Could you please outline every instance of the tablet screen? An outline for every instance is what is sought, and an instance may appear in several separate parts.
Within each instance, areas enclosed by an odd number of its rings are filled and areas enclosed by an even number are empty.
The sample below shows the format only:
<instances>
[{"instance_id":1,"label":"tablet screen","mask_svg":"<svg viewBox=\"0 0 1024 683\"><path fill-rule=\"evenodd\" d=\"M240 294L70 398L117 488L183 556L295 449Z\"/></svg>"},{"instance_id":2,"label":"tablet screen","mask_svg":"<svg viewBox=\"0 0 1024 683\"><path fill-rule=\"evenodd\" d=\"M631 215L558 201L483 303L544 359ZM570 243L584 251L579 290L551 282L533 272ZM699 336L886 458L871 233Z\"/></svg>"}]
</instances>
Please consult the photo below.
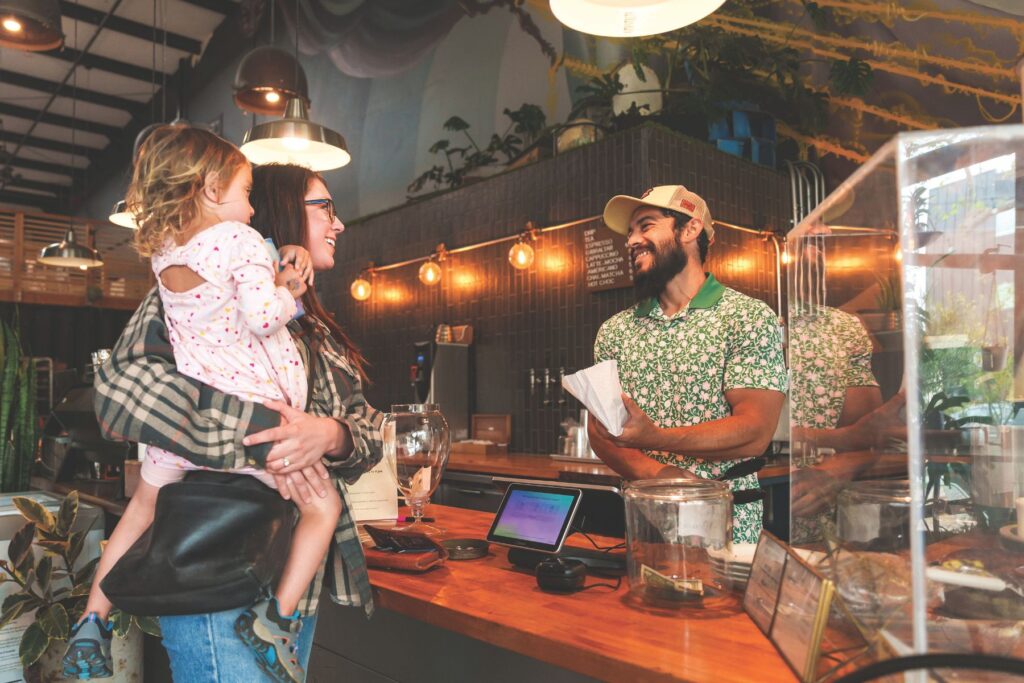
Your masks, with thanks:
<instances>
[{"instance_id":1,"label":"tablet screen","mask_svg":"<svg viewBox=\"0 0 1024 683\"><path fill-rule=\"evenodd\" d=\"M507 489L488 536L488 540L496 543L554 553L560 549L569 532L572 520L582 494L580 489L519 484L511 484Z\"/></svg>"}]
</instances>

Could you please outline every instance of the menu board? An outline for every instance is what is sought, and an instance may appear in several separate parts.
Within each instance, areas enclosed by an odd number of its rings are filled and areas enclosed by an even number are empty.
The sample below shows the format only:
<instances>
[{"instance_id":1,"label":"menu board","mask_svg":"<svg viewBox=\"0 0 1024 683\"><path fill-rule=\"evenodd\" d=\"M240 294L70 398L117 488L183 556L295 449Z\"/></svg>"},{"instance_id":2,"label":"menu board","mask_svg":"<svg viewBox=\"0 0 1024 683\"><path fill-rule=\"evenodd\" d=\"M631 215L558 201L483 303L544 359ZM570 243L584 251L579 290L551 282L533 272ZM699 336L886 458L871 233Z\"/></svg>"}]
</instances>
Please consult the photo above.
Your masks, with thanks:
<instances>
[{"instance_id":1,"label":"menu board","mask_svg":"<svg viewBox=\"0 0 1024 683\"><path fill-rule=\"evenodd\" d=\"M602 224L584 229L583 233L586 280L587 289L591 292L632 287L633 280L625 236L615 232Z\"/></svg>"}]
</instances>

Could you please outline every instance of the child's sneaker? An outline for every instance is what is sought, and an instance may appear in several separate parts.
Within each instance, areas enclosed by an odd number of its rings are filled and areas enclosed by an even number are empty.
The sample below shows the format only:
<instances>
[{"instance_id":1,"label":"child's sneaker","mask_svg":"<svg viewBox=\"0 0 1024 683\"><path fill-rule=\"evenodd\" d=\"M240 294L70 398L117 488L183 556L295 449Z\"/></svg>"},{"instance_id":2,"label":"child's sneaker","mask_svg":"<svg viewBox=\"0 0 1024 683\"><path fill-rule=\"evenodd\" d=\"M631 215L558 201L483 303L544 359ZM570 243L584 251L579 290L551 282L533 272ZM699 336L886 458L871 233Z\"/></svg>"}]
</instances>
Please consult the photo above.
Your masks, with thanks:
<instances>
[{"instance_id":1,"label":"child's sneaker","mask_svg":"<svg viewBox=\"0 0 1024 683\"><path fill-rule=\"evenodd\" d=\"M305 677L305 673L296 656L296 643L301 624L297 612L289 617L284 617L279 614L276 599L261 600L240 615L235 623L235 631L254 653L261 668L278 683L302 683Z\"/></svg>"},{"instance_id":2,"label":"child's sneaker","mask_svg":"<svg viewBox=\"0 0 1024 683\"><path fill-rule=\"evenodd\" d=\"M113 626L109 622L103 623L96 613L92 612L85 619L74 626L70 634L68 646L62 660L64 677L86 680L97 678L107 678L113 676L113 665L111 655L111 645Z\"/></svg>"}]
</instances>

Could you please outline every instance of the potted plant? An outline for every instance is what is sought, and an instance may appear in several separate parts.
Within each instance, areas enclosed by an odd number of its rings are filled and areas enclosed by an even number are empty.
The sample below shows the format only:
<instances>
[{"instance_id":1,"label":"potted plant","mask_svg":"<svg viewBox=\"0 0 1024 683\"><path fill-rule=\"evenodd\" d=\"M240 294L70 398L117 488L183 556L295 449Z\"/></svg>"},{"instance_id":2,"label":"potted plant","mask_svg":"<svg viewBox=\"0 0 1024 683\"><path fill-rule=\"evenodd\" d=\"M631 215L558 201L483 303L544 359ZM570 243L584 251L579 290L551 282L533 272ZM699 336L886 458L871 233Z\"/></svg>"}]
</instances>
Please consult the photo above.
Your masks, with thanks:
<instances>
[{"instance_id":1,"label":"potted plant","mask_svg":"<svg viewBox=\"0 0 1024 683\"><path fill-rule=\"evenodd\" d=\"M34 459L37 440L35 369L30 358L24 357L19 337L13 326L4 321L0 321L0 492L21 491L28 489L30 469Z\"/></svg>"},{"instance_id":2,"label":"potted plant","mask_svg":"<svg viewBox=\"0 0 1024 683\"><path fill-rule=\"evenodd\" d=\"M0 613L0 629L20 620L27 626L20 640L19 656L28 681L56 681L62 678L61 660L71 628L81 616L98 559L82 560L88 529L75 529L78 512L78 493L72 491L63 500L56 516L31 497L14 497L13 502L27 522L11 539L6 560L0 558L0 584L6 584L7 592ZM156 618L130 616L116 610L110 616L117 636L111 646L115 664L115 676L110 681L141 679L142 632L160 636Z\"/></svg>"}]
</instances>

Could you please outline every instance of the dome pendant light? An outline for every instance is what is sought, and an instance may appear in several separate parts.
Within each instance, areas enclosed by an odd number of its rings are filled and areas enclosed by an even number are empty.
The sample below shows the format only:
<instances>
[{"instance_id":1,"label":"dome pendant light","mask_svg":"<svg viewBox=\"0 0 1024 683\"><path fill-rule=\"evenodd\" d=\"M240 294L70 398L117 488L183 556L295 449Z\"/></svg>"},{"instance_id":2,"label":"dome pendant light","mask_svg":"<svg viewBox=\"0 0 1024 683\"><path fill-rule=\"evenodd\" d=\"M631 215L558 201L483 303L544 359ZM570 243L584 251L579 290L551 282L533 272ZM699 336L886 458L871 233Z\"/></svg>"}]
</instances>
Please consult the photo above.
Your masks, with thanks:
<instances>
[{"instance_id":1,"label":"dome pendant light","mask_svg":"<svg viewBox=\"0 0 1024 683\"><path fill-rule=\"evenodd\" d=\"M271 46L257 47L245 55L238 67L234 81L234 102L240 109L262 115L280 116L284 114L289 99L300 99L309 107L308 85L306 76L301 66L292 55L285 51Z\"/></svg>"},{"instance_id":2,"label":"dome pendant light","mask_svg":"<svg viewBox=\"0 0 1024 683\"><path fill-rule=\"evenodd\" d=\"M131 213L127 211L126 201L122 199L116 202L108 218L110 222L122 227L132 229L138 229L135 220Z\"/></svg>"},{"instance_id":3,"label":"dome pendant light","mask_svg":"<svg viewBox=\"0 0 1024 683\"><path fill-rule=\"evenodd\" d=\"M60 267L93 268L102 266L103 262L98 251L85 245L78 244L75 240L74 231L69 227L63 241L51 244L42 249L37 262L46 265Z\"/></svg>"},{"instance_id":4,"label":"dome pendant light","mask_svg":"<svg viewBox=\"0 0 1024 683\"><path fill-rule=\"evenodd\" d=\"M344 137L336 132L309 120L305 103L300 97L288 100L285 117L254 126L244 137L241 152L255 165L270 163L295 164L305 166L315 171L324 171L338 168L348 164L351 160Z\"/></svg>"},{"instance_id":5,"label":"dome pendant light","mask_svg":"<svg viewBox=\"0 0 1024 683\"><path fill-rule=\"evenodd\" d=\"M697 22L711 14L724 4L725 0L550 0L551 11L560 22L569 28L588 34L612 37L636 37L668 32Z\"/></svg>"},{"instance_id":6,"label":"dome pendant light","mask_svg":"<svg viewBox=\"0 0 1024 683\"><path fill-rule=\"evenodd\" d=\"M61 26L61 14L58 0L0 0L0 47L10 48L28 51L46 51L60 48L64 43L64 37Z\"/></svg>"}]
</instances>

